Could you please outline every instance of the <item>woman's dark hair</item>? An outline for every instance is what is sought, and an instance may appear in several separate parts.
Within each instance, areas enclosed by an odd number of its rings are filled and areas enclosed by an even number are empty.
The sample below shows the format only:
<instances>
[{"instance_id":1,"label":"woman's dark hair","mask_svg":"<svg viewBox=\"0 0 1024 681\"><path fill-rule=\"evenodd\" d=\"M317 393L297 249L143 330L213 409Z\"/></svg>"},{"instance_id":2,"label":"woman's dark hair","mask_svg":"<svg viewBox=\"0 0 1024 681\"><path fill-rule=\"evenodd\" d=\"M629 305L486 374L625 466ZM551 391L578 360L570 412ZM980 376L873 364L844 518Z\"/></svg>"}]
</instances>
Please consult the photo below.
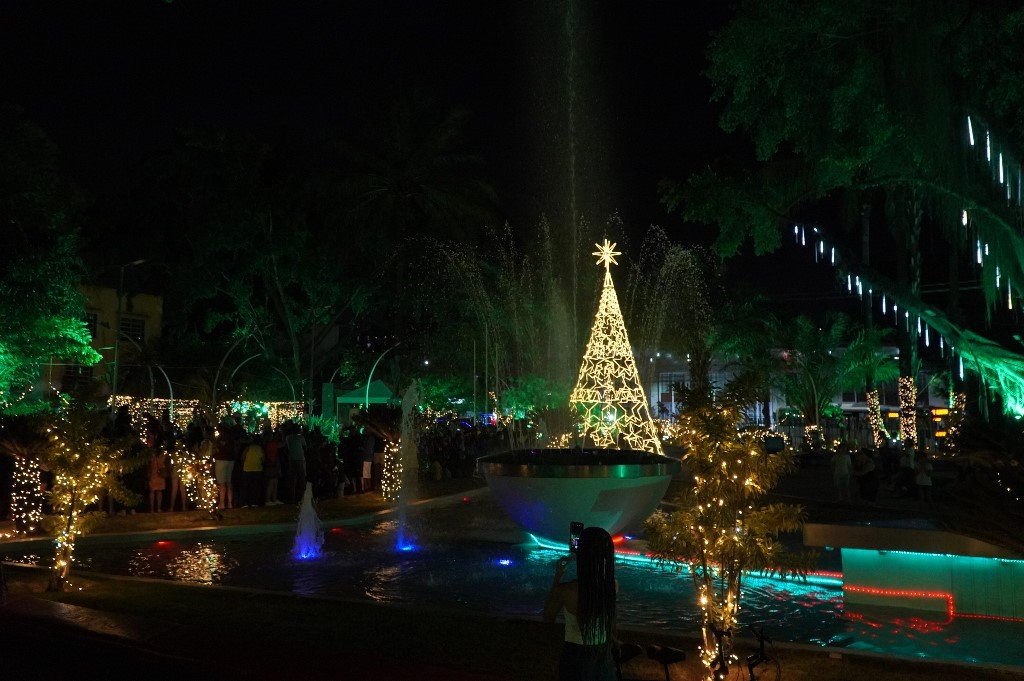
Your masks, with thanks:
<instances>
[{"instance_id":1,"label":"woman's dark hair","mask_svg":"<svg viewBox=\"0 0 1024 681\"><path fill-rule=\"evenodd\" d=\"M588 527L581 534L576 555L578 594L578 612L577 619L583 642L611 644L616 612L616 592L614 547L610 533L599 527Z\"/></svg>"}]
</instances>

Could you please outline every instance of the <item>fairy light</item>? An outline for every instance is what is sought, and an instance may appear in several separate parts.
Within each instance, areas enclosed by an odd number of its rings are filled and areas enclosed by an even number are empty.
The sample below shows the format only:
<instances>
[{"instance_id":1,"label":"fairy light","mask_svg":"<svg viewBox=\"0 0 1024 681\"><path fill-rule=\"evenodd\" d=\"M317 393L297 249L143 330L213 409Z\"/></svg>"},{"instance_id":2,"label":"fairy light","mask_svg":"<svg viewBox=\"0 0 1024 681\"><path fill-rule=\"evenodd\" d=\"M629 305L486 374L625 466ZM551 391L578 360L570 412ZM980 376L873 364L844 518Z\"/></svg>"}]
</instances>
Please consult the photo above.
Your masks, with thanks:
<instances>
[{"instance_id":1,"label":"fairy light","mask_svg":"<svg viewBox=\"0 0 1024 681\"><path fill-rule=\"evenodd\" d=\"M181 482L185 489L187 498L201 509L206 511L212 515L216 512L218 501L218 491L213 472L212 443L206 440L195 449L179 448L172 453L172 468L178 472Z\"/></svg>"},{"instance_id":2,"label":"fairy light","mask_svg":"<svg viewBox=\"0 0 1024 681\"><path fill-rule=\"evenodd\" d=\"M953 620L955 613L954 600L952 594L945 592L920 591L880 588L856 585L844 584L843 589L848 592L875 596L922 599L937 599L945 601L948 619L947 624Z\"/></svg>"},{"instance_id":3,"label":"fairy light","mask_svg":"<svg viewBox=\"0 0 1024 681\"><path fill-rule=\"evenodd\" d=\"M916 422L917 416L916 412L917 392L915 377L907 376L901 376L898 380L898 389L900 412L900 437L902 441L912 440L916 441Z\"/></svg>"},{"instance_id":4,"label":"fairy light","mask_svg":"<svg viewBox=\"0 0 1024 681\"><path fill-rule=\"evenodd\" d=\"M641 384L611 275L610 266L616 264L616 245L606 239L593 254L598 257L598 265L605 265L605 274L601 297L576 384L570 396L570 403L582 416L582 437L592 439L597 447L617 448L620 437L632 449L662 454L661 443L651 417L645 392Z\"/></svg>"},{"instance_id":5,"label":"fairy light","mask_svg":"<svg viewBox=\"0 0 1024 681\"><path fill-rule=\"evenodd\" d=\"M15 534L27 534L34 533L41 525L43 518L43 496L40 476L41 470L37 461L32 458L20 456L14 459L14 468L12 477L11 514L15 524Z\"/></svg>"},{"instance_id":6,"label":"fairy light","mask_svg":"<svg viewBox=\"0 0 1024 681\"><path fill-rule=\"evenodd\" d=\"M399 443L389 442L385 447L383 469L381 481L381 490L383 498L389 502L398 501L402 486L403 465L401 460Z\"/></svg>"},{"instance_id":7,"label":"fairy light","mask_svg":"<svg viewBox=\"0 0 1024 681\"><path fill-rule=\"evenodd\" d=\"M147 414L159 417L164 410L173 411L173 422L180 430L186 430L196 410L202 410L206 403L196 399L177 399L137 397L126 395L113 395L107 402L116 409L126 405L134 428L143 437ZM287 401L228 401L218 405L216 412L218 422L229 414L239 414L248 415L258 420L268 419L273 429L286 420L300 421L304 416L305 408L303 403Z\"/></svg>"},{"instance_id":8,"label":"fairy light","mask_svg":"<svg viewBox=\"0 0 1024 681\"><path fill-rule=\"evenodd\" d=\"M693 582L703 622L700 658L704 668L704 679L713 681L720 642L728 659L734 660L731 638L717 639L715 631L729 631L736 626L742 603L744 580L752 578L750 572L769 566L782 573L801 569L796 564L787 564L781 547L774 539L780 527L799 527L799 509L783 504L774 505L766 527L762 506L757 504L792 466L794 453L791 449L768 455L762 443L768 430L739 431L737 427L743 418L743 408L731 402L721 402L681 413L678 420L678 438L672 442L682 448L684 461L693 476L693 484L675 499L678 509L671 514L657 512L646 525L648 555L656 560L685 566Z\"/></svg>"},{"instance_id":9,"label":"fairy light","mask_svg":"<svg viewBox=\"0 0 1024 681\"><path fill-rule=\"evenodd\" d=\"M87 531L94 515L84 513L87 507L98 502L101 492L105 491L125 501L132 500L134 496L120 483L119 476L141 462L124 458L123 452L109 445L104 438L96 436L104 416L86 410L80 405L69 405L52 427L47 428L48 448L44 455L45 463L54 475L50 498L53 509L53 527L55 535L55 558L50 574L49 590L63 591L74 560L74 548L77 537Z\"/></svg>"},{"instance_id":10,"label":"fairy light","mask_svg":"<svg viewBox=\"0 0 1024 681\"><path fill-rule=\"evenodd\" d=\"M957 454L959 446L959 441L958 437L966 414L966 407L967 395L963 392L957 392L951 396L949 412L945 419L947 435L944 442L944 449L949 453L953 455Z\"/></svg>"},{"instance_id":11,"label":"fairy light","mask_svg":"<svg viewBox=\"0 0 1024 681\"><path fill-rule=\"evenodd\" d=\"M880 406L880 398L878 389L867 391L866 398L869 424L872 432L873 442L875 447L880 448L885 442L888 436L882 417Z\"/></svg>"}]
</instances>

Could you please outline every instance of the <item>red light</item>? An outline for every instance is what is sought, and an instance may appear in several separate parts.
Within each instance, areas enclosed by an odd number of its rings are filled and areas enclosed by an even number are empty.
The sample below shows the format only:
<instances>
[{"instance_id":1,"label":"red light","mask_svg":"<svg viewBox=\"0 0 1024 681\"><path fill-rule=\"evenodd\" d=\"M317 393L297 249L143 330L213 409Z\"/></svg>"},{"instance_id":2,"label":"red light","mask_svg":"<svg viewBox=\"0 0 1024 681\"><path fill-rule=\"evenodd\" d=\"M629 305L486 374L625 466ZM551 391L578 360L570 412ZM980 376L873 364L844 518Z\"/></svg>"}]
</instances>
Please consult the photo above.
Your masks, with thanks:
<instances>
[{"instance_id":1,"label":"red light","mask_svg":"<svg viewBox=\"0 0 1024 681\"><path fill-rule=\"evenodd\" d=\"M464 496L463 498L462 496L462 503L470 503L470 499L468 496Z\"/></svg>"},{"instance_id":2,"label":"red light","mask_svg":"<svg viewBox=\"0 0 1024 681\"><path fill-rule=\"evenodd\" d=\"M626 540L624 535L617 535L612 538L613 544L617 545L622 543Z\"/></svg>"},{"instance_id":3,"label":"red light","mask_svg":"<svg viewBox=\"0 0 1024 681\"><path fill-rule=\"evenodd\" d=\"M945 599L948 619L946 623L952 622L955 614L954 600L952 594L941 592L911 591L907 590L886 589L854 585L844 585L844 591L848 591L872 595L901 598L912 598Z\"/></svg>"},{"instance_id":4,"label":"red light","mask_svg":"<svg viewBox=\"0 0 1024 681\"><path fill-rule=\"evenodd\" d=\"M335 528L331 528L330 532L333 534L341 534L344 530L340 527L333 527Z\"/></svg>"},{"instance_id":5,"label":"red light","mask_svg":"<svg viewBox=\"0 0 1024 681\"><path fill-rule=\"evenodd\" d=\"M157 540L154 545L161 547L165 547L169 546L173 544L174 543L168 540Z\"/></svg>"}]
</instances>

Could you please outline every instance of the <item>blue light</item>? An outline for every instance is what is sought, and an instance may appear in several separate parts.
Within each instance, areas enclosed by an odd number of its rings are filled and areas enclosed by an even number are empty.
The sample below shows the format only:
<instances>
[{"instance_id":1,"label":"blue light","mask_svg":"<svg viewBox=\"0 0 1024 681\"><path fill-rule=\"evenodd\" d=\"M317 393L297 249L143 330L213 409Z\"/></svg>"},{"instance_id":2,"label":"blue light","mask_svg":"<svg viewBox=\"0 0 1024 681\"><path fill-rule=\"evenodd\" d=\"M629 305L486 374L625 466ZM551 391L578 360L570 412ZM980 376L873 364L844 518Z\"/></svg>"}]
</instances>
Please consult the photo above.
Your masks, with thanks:
<instances>
[{"instance_id":1,"label":"blue light","mask_svg":"<svg viewBox=\"0 0 1024 681\"><path fill-rule=\"evenodd\" d=\"M503 559L499 559L495 562L499 565L505 567L513 566L513 561L504 557Z\"/></svg>"},{"instance_id":2,"label":"blue light","mask_svg":"<svg viewBox=\"0 0 1024 681\"><path fill-rule=\"evenodd\" d=\"M404 552L411 552L417 550L416 546L412 544L402 544L397 547L399 551Z\"/></svg>"}]
</instances>

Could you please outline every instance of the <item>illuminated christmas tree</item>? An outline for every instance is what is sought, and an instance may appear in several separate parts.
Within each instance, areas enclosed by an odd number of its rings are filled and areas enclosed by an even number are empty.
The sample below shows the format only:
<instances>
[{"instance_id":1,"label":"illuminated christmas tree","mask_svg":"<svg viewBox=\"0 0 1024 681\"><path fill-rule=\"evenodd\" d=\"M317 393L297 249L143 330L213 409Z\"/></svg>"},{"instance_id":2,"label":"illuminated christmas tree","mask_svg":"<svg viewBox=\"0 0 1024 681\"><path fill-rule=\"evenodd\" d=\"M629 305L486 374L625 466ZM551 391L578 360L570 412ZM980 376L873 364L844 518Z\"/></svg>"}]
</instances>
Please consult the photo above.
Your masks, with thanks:
<instances>
[{"instance_id":1,"label":"illuminated christmas tree","mask_svg":"<svg viewBox=\"0 0 1024 681\"><path fill-rule=\"evenodd\" d=\"M617 264L614 257L621 254L613 250L616 245L605 240L594 254L606 270L601 298L575 387L570 397L570 403L582 416L582 435L599 447L614 448L624 447L661 454L661 446L649 409L645 392L641 383L610 272L610 264Z\"/></svg>"}]
</instances>

